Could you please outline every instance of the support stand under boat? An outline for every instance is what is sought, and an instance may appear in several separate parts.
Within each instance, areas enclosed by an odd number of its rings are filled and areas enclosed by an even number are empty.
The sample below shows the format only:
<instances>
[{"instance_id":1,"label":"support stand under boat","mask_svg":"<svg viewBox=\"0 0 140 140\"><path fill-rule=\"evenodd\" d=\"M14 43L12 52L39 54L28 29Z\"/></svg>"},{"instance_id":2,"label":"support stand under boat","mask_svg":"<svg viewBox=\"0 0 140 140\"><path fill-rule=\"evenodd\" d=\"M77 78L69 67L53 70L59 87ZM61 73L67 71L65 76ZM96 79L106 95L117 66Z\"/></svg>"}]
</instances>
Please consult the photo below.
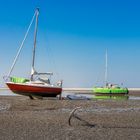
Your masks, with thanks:
<instances>
[{"instance_id":1,"label":"support stand under boat","mask_svg":"<svg viewBox=\"0 0 140 140\"><path fill-rule=\"evenodd\" d=\"M31 95L29 95L29 98L33 100L34 100L33 96Z\"/></svg>"}]
</instances>

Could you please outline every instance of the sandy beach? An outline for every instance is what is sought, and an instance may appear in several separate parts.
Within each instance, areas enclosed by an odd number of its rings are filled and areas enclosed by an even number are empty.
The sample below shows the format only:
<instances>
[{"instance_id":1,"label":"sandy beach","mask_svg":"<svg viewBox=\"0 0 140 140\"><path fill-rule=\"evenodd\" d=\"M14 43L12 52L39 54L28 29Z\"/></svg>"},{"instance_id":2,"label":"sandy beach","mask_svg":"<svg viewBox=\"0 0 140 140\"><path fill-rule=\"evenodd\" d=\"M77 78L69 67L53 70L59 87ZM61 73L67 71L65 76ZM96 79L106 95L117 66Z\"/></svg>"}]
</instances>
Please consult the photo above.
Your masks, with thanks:
<instances>
[{"instance_id":1,"label":"sandy beach","mask_svg":"<svg viewBox=\"0 0 140 140\"><path fill-rule=\"evenodd\" d=\"M108 139L122 140L126 140L130 139L132 140L136 140L140 139L140 100L128 100L124 101L108 100L103 101L91 100L76 100L78 101L70 100L57 100L53 99L49 100L50 99L41 100L35 99L37 100L31 100L27 97L21 96L0 96L0 140L32 140L30 139L38 140L47 140L45 139L52 140L79 140L94 139L99 140L103 139L110 140ZM82 107L74 113L80 118L72 117L71 121L71 125L70 127L68 121L70 113L75 107Z\"/></svg>"}]
</instances>

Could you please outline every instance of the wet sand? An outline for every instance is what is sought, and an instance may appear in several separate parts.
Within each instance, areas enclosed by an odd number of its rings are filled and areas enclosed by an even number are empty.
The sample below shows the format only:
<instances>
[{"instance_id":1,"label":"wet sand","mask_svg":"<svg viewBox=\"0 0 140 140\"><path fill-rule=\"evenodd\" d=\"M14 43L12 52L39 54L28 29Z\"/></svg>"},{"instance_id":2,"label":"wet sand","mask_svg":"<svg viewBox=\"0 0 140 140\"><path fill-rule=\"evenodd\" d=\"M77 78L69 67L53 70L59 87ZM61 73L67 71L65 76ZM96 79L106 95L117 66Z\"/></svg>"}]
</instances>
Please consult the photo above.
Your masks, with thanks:
<instances>
[{"instance_id":1,"label":"wet sand","mask_svg":"<svg viewBox=\"0 0 140 140\"><path fill-rule=\"evenodd\" d=\"M106 139L107 140L111 139L120 140L126 140L130 139L132 140L136 140L140 139L140 100L128 100L124 101L108 100L103 101L91 100L57 100L52 99L50 100L41 100L35 99L37 100L31 100L27 97L21 96L0 96L0 139L5 140L32 140L30 139L39 140L71 140L85 140L89 139L102 140ZM68 120L70 113L75 107L81 107L81 109L77 110L76 115L80 120L72 116L71 123L70 127L68 123Z\"/></svg>"}]
</instances>

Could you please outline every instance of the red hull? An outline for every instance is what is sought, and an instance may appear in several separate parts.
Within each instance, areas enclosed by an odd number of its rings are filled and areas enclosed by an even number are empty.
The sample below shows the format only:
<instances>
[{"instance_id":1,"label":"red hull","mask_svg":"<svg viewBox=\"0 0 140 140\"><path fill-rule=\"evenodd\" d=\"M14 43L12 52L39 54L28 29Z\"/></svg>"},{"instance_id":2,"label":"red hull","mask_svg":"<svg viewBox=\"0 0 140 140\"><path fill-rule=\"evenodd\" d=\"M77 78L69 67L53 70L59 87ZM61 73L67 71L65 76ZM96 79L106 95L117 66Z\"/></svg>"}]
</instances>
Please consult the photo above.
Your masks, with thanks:
<instances>
[{"instance_id":1,"label":"red hull","mask_svg":"<svg viewBox=\"0 0 140 140\"><path fill-rule=\"evenodd\" d=\"M50 87L44 86L34 85L20 84L10 83L6 83L9 88L9 89L15 93L28 96L32 95L36 96L49 97L56 97L56 96L61 94L62 90L62 88L60 87Z\"/></svg>"}]
</instances>

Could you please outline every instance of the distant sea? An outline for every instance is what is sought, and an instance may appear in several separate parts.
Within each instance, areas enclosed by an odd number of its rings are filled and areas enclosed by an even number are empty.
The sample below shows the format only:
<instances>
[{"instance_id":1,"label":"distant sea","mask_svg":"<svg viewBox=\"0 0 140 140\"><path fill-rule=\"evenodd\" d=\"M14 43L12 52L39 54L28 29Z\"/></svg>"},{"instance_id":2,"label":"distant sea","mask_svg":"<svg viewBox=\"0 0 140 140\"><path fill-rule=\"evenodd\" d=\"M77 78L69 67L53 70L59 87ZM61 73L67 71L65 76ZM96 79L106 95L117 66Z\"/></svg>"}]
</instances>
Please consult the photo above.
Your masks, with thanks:
<instances>
[{"instance_id":1,"label":"distant sea","mask_svg":"<svg viewBox=\"0 0 140 140\"><path fill-rule=\"evenodd\" d=\"M13 93L8 89L0 89L0 96L16 96L18 95Z\"/></svg>"}]
</instances>

